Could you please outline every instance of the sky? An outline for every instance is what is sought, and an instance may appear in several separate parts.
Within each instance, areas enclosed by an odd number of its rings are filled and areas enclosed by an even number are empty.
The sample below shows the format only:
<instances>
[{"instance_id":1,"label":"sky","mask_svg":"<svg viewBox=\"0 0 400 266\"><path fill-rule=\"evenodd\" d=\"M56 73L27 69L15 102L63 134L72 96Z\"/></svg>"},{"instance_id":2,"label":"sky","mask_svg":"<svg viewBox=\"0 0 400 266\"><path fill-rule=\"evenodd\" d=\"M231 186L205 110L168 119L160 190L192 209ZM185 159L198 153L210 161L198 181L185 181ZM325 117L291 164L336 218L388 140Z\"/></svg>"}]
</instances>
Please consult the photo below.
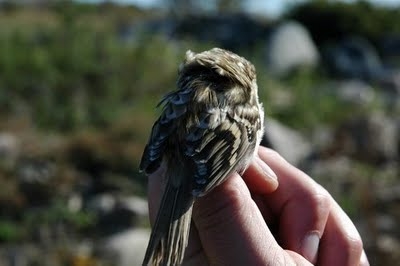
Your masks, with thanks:
<instances>
[{"instance_id":1,"label":"sky","mask_svg":"<svg viewBox=\"0 0 400 266\"><path fill-rule=\"evenodd\" d=\"M247 4L245 9L251 13L264 14L271 17L276 17L280 15L288 6L306 1L304 0L246 0ZM123 4L134 4L144 8L150 8L159 6L164 0L112 0L112 2ZM400 7L400 0L368 0L375 4L381 5L394 6ZM97 3L105 0L78 0L84 2L88 2ZM347 2L352 2L355 0L341 0Z\"/></svg>"}]
</instances>

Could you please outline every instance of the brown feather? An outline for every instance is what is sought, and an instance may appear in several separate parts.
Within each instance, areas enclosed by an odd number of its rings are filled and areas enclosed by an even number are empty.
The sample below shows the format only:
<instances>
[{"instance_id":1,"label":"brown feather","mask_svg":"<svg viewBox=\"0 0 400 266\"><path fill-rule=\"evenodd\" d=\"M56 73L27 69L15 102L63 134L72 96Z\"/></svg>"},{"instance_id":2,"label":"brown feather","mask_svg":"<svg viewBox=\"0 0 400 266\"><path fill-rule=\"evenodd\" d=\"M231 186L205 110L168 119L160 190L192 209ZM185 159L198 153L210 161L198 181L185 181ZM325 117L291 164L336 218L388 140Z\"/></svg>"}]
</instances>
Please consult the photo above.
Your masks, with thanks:
<instances>
[{"instance_id":1,"label":"brown feather","mask_svg":"<svg viewBox=\"0 0 400 266\"><path fill-rule=\"evenodd\" d=\"M158 105L163 107L160 118L155 122L140 165L141 170L149 174L153 173L164 161L167 168L167 182L145 256L143 265L180 265L183 260L186 247L188 243L192 209L195 198L206 194L222 182L234 171L242 172L246 167L255 153L263 132L263 109L258 100L255 67L245 59L230 52L217 48L197 54L189 51L179 70L177 90L167 94Z\"/></svg>"}]
</instances>

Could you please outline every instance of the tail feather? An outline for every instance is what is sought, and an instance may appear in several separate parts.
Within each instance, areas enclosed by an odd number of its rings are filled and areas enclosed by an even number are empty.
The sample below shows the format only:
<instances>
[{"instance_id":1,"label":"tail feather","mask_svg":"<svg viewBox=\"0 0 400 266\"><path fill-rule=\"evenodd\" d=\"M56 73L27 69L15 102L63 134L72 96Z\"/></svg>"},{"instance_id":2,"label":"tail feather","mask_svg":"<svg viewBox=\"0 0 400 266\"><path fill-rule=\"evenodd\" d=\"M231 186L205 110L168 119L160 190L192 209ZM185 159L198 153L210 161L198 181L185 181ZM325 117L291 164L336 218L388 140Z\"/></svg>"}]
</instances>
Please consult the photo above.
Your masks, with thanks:
<instances>
[{"instance_id":1,"label":"tail feather","mask_svg":"<svg viewBox=\"0 0 400 266\"><path fill-rule=\"evenodd\" d=\"M143 265L181 265L184 256L184 252L187 246L188 242L191 221L193 201L193 197L187 188L182 184L177 187L173 185L171 181L168 181L166 186L153 229L150 238L143 263Z\"/></svg>"}]
</instances>

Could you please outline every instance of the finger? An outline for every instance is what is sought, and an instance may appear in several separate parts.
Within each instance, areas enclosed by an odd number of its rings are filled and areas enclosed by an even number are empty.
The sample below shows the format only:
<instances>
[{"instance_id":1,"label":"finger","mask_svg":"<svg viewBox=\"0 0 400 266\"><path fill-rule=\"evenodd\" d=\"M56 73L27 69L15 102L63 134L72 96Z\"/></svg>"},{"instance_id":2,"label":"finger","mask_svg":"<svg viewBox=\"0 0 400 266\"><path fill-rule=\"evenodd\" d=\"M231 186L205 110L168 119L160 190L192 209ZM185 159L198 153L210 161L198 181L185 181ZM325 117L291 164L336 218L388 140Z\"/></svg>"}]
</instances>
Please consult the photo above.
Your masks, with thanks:
<instances>
[{"instance_id":1,"label":"finger","mask_svg":"<svg viewBox=\"0 0 400 266\"><path fill-rule=\"evenodd\" d=\"M340 207L337 203L332 200L333 202L330 214L329 216L324 234L321 240L318 263L320 265L369 265L365 252L363 256L363 246L361 238L356 228L350 219Z\"/></svg>"},{"instance_id":2,"label":"finger","mask_svg":"<svg viewBox=\"0 0 400 266\"><path fill-rule=\"evenodd\" d=\"M365 252L365 250L363 250L361 255L360 262L360 266L369 266L370 264L368 260L367 256Z\"/></svg>"},{"instance_id":3,"label":"finger","mask_svg":"<svg viewBox=\"0 0 400 266\"><path fill-rule=\"evenodd\" d=\"M190 233L188 246L185 252L185 256L183 264L186 265L204 265L208 264L207 262L207 258L204 252L202 247L197 229L193 222L190 229Z\"/></svg>"},{"instance_id":4,"label":"finger","mask_svg":"<svg viewBox=\"0 0 400 266\"><path fill-rule=\"evenodd\" d=\"M283 265L286 259L287 253L279 246L269 230L262 216L253 200L244 182L238 174L233 174L225 182L203 197L197 199L193 211L193 218L205 253L210 264L215 265Z\"/></svg>"},{"instance_id":5,"label":"finger","mask_svg":"<svg viewBox=\"0 0 400 266\"><path fill-rule=\"evenodd\" d=\"M330 204L325 193L316 189L308 193L300 190L297 196L296 195L291 198L282 210L281 217L281 221L279 225L279 234L282 240L282 244L287 248L299 253L312 263L316 263L319 247L320 239L324 232L329 213L329 206Z\"/></svg>"},{"instance_id":6,"label":"finger","mask_svg":"<svg viewBox=\"0 0 400 266\"><path fill-rule=\"evenodd\" d=\"M250 191L252 197L269 227L271 231L273 219L269 219L275 216L272 213L270 208L264 203L264 199L263 195L268 194L274 191L279 187L278 178L269 166L262 160L257 156L252 160L252 161L247 169L243 174L242 177Z\"/></svg>"},{"instance_id":7,"label":"finger","mask_svg":"<svg viewBox=\"0 0 400 266\"><path fill-rule=\"evenodd\" d=\"M324 231L329 214L331 199L328 192L316 183L307 175L287 162L278 154L272 150L261 147L259 151L260 158L269 165L279 178L279 187L272 193L264 196L264 201L276 216L280 217L279 226L279 236L283 247L299 253L309 261L315 263L317 259L318 250L320 239Z\"/></svg>"},{"instance_id":8,"label":"finger","mask_svg":"<svg viewBox=\"0 0 400 266\"><path fill-rule=\"evenodd\" d=\"M151 225L155 221L164 190L165 184L165 175L166 169L164 163L159 169L152 174L148 176L148 193L149 213ZM196 227L192 225L190 234L189 243L185 256L185 263L192 265L204 265L206 258L203 248L200 242L198 231ZM249 173L253 173L258 176L265 179L258 182L256 178L253 178L255 184L260 184L265 187L265 191L272 191L276 185L277 181L265 176L266 175L265 170L259 168L261 167L256 165L251 165L250 167ZM209 203L195 204L202 206L209 204L213 207L214 202ZM225 213L227 217L231 217L230 210L226 210ZM226 235L231 235L230 229L227 229ZM195 214L198 207L194 207L194 213ZM219 186L225 186L225 183L229 184L228 181ZM215 243L210 238L210 242ZM265 247L264 243L260 246ZM229 188L233 186L228 186L227 192ZM237 178L238 174L234 174ZM276 247L279 248L279 247L276 243ZM270 240L266 243L272 242ZM243 184L242 180L239 181ZM218 195L218 192L214 192ZM260 220L262 222L262 216ZM210 245L206 246L210 248Z\"/></svg>"},{"instance_id":9,"label":"finger","mask_svg":"<svg viewBox=\"0 0 400 266\"><path fill-rule=\"evenodd\" d=\"M215 262L243 265L263 264L278 265L307 265L306 261L295 253L284 251L277 243L266 226L264 221L255 204L251 199L249 192L242 179L236 173L232 177L205 196L199 199L193 210L194 221L197 221L196 226L192 226L185 262L191 265L200 265L209 264ZM149 176L148 183L148 194L150 218L151 222L154 222L165 185L165 168L163 164L156 172ZM243 201L241 195L246 195ZM221 204L214 204L218 202Z\"/></svg>"},{"instance_id":10,"label":"finger","mask_svg":"<svg viewBox=\"0 0 400 266\"><path fill-rule=\"evenodd\" d=\"M277 189L278 185L278 179L276 175L268 165L257 156L255 156L253 160L250 164L246 171L244 172L242 176L246 183L252 193L261 194L271 193Z\"/></svg>"}]
</instances>

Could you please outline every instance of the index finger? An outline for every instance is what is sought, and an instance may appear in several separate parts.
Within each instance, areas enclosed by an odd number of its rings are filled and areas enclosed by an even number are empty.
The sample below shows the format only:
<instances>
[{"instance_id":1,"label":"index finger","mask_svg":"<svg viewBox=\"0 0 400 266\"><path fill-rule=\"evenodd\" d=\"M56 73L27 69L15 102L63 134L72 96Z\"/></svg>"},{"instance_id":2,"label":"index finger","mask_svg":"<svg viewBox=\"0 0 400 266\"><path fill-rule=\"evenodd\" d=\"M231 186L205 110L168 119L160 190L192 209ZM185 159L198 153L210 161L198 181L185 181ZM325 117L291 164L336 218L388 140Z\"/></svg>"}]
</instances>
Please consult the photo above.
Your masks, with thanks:
<instances>
[{"instance_id":1,"label":"index finger","mask_svg":"<svg viewBox=\"0 0 400 266\"><path fill-rule=\"evenodd\" d=\"M279 182L278 188L273 192L268 194L262 195L262 201L269 217L263 217L268 221L275 220L278 224L278 233L283 247L299 253L313 263L316 263L319 243L325 228L329 213L331 200L328 192L319 185L303 172L290 164L274 151L260 146L259 155L262 161L269 165L273 171L277 174ZM251 182L250 178L246 177L246 182Z\"/></svg>"}]
</instances>

